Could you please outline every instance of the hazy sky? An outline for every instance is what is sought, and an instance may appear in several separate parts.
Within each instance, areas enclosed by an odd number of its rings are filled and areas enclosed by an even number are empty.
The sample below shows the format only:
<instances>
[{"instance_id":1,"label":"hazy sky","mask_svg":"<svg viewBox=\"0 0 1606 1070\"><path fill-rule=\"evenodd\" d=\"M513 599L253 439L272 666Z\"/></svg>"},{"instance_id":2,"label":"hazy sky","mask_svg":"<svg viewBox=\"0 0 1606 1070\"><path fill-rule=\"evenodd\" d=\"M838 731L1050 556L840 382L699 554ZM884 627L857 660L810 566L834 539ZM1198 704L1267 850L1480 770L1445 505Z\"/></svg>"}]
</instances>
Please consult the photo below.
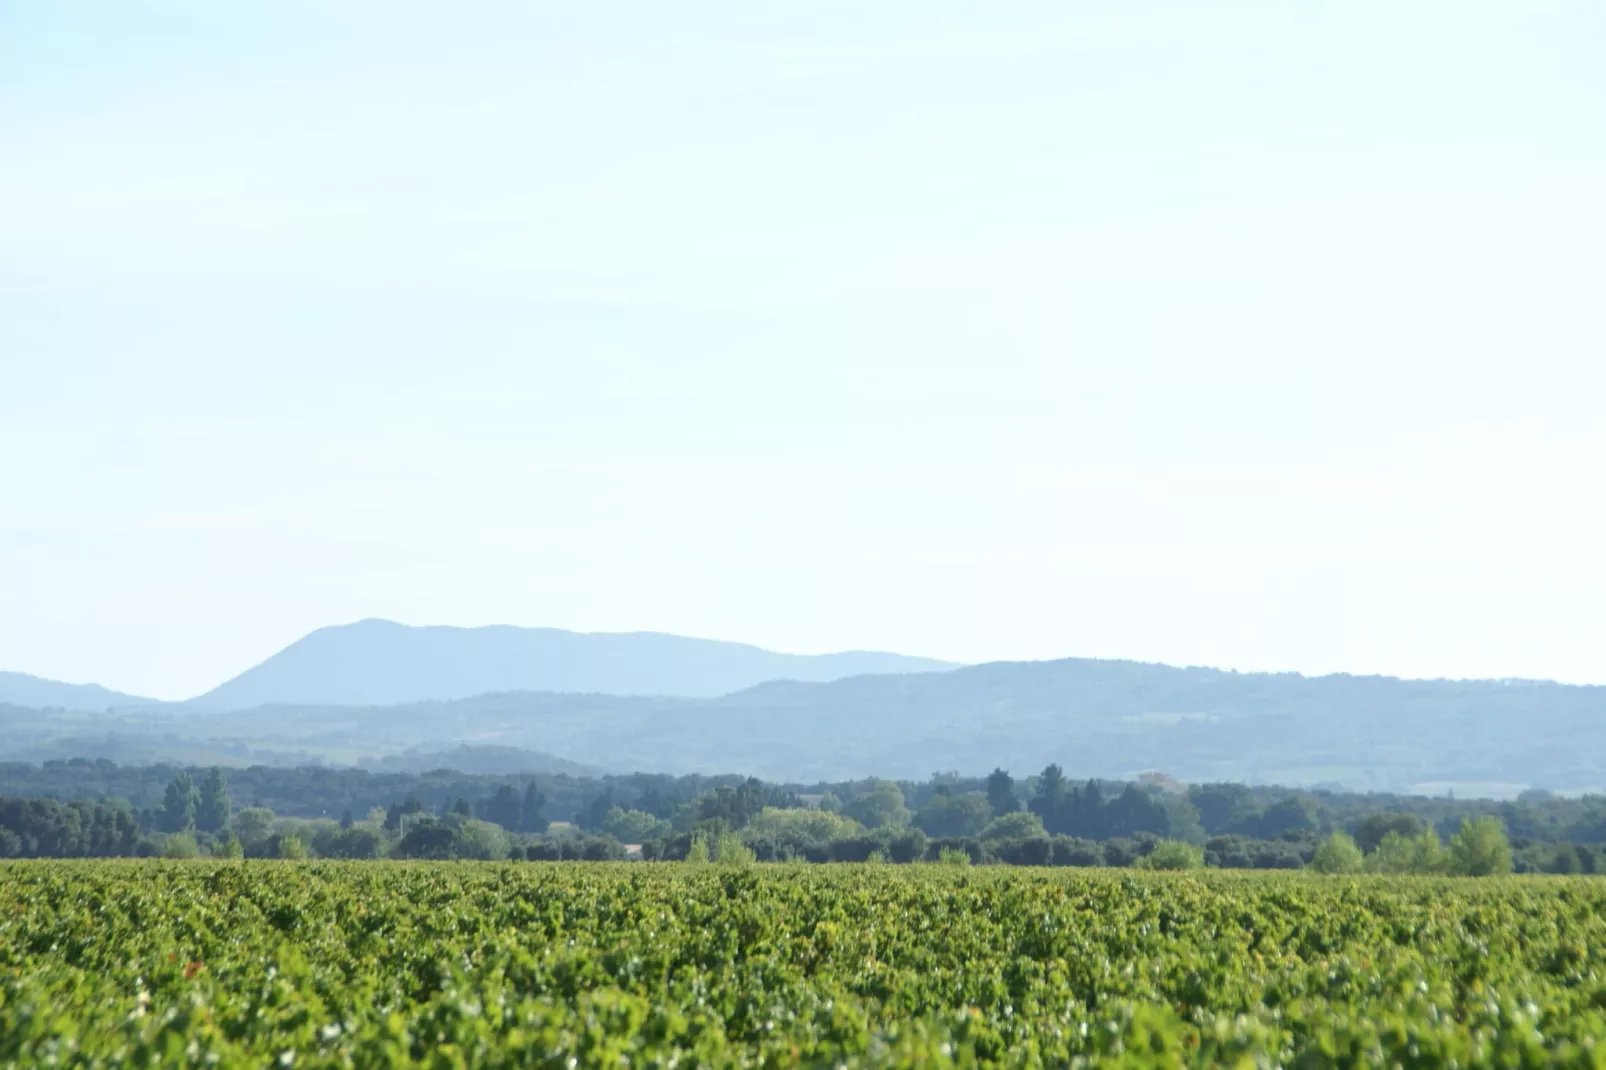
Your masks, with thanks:
<instances>
[{"instance_id":1,"label":"hazy sky","mask_svg":"<svg viewBox=\"0 0 1606 1070\"><path fill-rule=\"evenodd\" d=\"M316 626L379 615L408 622L669 630L808 652L865 646L965 660L1101 655L1255 669L1606 680L1606 6L1580 3L939 3L680 3L0 3L0 667L172 698L204 690Z\"/></svg>"}]
</instances>

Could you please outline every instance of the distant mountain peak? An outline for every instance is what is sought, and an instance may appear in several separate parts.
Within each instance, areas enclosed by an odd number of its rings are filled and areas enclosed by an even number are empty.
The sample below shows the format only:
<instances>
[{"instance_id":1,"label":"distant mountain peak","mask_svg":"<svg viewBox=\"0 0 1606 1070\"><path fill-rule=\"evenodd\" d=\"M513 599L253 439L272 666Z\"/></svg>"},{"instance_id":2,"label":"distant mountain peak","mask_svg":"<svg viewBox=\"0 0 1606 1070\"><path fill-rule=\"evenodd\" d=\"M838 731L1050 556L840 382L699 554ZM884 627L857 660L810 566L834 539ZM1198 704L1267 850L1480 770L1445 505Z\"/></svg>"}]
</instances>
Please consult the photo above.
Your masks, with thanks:
<instances>
[{"instance_id":1,"label":"distant mountain peak","mask_svg":"<svg viewBox=\"0 0 1606 1070\"><path fill-rule=\"evenodd\" d=\"M650 632L591 633L500 625L474 627L412 626L380 618L316 629L255 667L189 703L202 709L243 709L266 705L389 705L432 700L447 701L498 691L533 691L712 698L773 680L825 682L855 675L943 671L956 667L950 663L875 651L853 651L820 655L783 654L751 645Z\"/></svg>"}]
</instances>

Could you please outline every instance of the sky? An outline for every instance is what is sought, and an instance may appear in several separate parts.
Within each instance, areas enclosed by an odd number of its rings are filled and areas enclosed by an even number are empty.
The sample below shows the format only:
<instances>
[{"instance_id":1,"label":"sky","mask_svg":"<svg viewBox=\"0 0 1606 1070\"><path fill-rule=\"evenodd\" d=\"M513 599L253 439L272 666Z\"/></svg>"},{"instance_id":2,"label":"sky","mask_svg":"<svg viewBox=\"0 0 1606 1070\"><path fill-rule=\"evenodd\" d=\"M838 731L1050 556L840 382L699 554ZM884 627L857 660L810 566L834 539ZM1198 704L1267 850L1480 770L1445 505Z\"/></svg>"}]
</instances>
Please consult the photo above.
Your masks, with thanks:
<instances>
[{"instance_id":1,"label":"sky","mask_svg":"<svg viewBox=\"0 0 1606 1070\"><path fill-rule=\"evenodd\" d=\"M359 619L681 632L804 653L870 647L965 661L1103 656L1253 670L1606 680L1606 6L1581 2L887 3L173 3L0 1L0 668L173 699L203 692L316 627Z\"/></svg>"}]
</instances>

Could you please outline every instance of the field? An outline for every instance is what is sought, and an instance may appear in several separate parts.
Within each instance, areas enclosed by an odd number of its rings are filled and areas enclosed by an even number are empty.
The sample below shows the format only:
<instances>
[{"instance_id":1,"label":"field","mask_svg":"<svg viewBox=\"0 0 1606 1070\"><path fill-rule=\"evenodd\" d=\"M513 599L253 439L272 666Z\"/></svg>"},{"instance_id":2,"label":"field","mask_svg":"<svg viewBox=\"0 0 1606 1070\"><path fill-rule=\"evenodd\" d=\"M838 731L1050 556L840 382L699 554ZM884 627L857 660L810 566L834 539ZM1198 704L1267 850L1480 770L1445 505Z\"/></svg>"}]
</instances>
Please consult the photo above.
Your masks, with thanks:
<instances>
[{"instance_id":1,"label":"field","mask_svg":"<svg viewBox=\"0 0 1606 1070\"><path fill-rule=\"evenodd\" d=\"M712 866L621 864L35 862L0 864L0 1064L280 1066L1062 1065L1079 1059L1128 1065L1605 1065L1606 985L1606 881L1577 878L1442 879L871 866Z\"/></svg>"}]
</instances>

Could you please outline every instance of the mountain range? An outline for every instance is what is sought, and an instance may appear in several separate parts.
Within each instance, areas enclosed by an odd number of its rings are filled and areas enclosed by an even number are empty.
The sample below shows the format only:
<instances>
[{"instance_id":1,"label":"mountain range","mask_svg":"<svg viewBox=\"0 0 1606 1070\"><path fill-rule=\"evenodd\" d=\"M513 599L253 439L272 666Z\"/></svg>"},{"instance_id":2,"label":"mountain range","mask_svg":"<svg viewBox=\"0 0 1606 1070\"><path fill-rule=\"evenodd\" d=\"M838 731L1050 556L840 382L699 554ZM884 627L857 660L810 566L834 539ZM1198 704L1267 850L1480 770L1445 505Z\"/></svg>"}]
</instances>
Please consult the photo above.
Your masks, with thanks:
<instances>
[{"instance_id":1,"label":"mountain range","mask_svg":"<svg viewBox=\"0 0 1606 1070\"><path fill-rule=\"evenodd\" d=\"M414 627L374 618L315 631L207 693L181 703L165 704L92 685L70 685L15 673L0 673L0 704L85 711L122 707L164 707L219 712L271 705L338 705L377 706L426 701L448 701L492 692L537 691L711 698L774 680L823 682L856 675L943 671L954 663L874 651L803 655L779 653L751 645L654 633L581 633L552 628L488 627Z\"/></svg>"},{"instance_id":2,"label":"mountain range","mask_svg":"<svg viewBox=\"0 0 1606 1070\"><path fill-rule=\"evenodd\" d=\"M712 698L511 691L451 700L388 705L270 705L241 711L209 711L184 707L90 716L1 709L0 759L207 754L218 760L376 765L392 755L449 753L461 745L520 749L614 771L749 773L783 781L837 780L873 775L923 779L939 769L981 774L998 764L1020 775L1058 761L1071 776L1125 776L1156 769L1185 780L1217 780L1507 796L1530 786L1564 790L1600 789L1606 782L1606 688L1529 682L1418 680L1358 676L1245 673L1118 661L1068 660L983 664L942 672L855 676L827 682L773 681Z\"/></svg>"},{"instance_id":3,"label":"mountain range","mask_svg":"<svg viewBox=\"0 0 1606 1070\"><path fill-rule=\"evenodd\" d=\"M384 705L431 700L452 700L491 692L526 691L713 697L774 680L823 682L858 675L939 671L955 667L951 663L887 653L858 651L817 655L783 654L749 645L655 633L580 633L551 628L487 627L411 627L382 619L317 630L261 663L187 704L203 710L235 710L270 704Z\"/></svg>"}]
</instances>

